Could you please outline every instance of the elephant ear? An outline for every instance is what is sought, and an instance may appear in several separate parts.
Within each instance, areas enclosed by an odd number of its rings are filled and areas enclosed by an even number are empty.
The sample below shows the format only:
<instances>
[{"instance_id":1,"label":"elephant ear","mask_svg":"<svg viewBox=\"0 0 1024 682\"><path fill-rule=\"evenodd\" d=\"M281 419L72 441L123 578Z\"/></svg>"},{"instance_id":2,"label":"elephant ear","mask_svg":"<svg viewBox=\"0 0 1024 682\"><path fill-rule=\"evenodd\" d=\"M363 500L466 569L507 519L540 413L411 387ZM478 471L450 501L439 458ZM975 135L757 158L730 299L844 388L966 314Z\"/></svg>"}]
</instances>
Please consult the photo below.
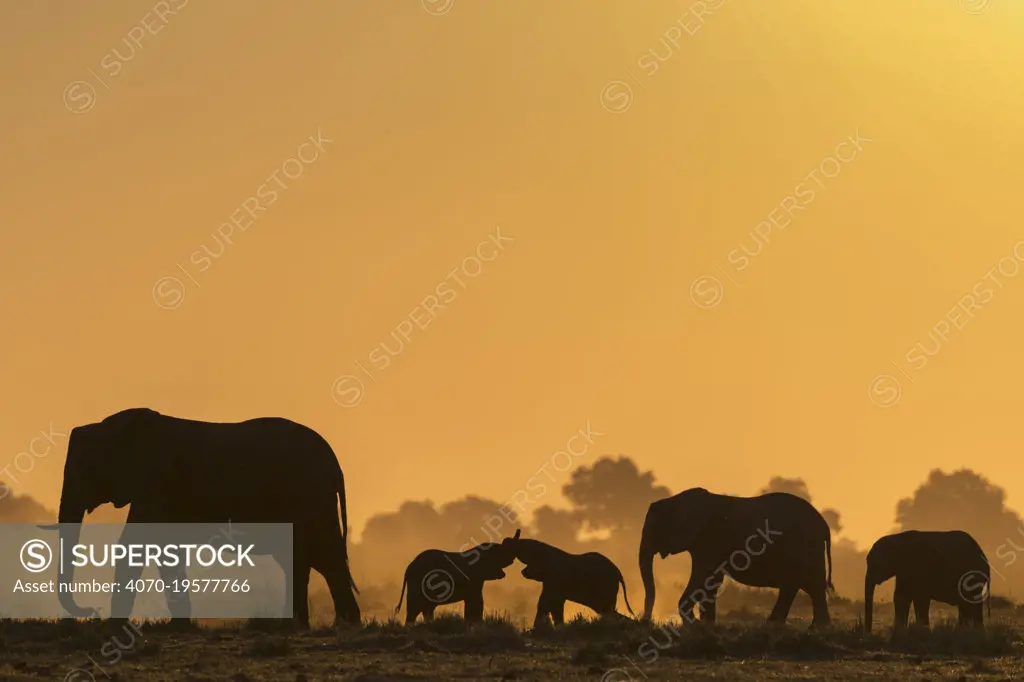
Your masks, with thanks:
<instances>
[{"instance_id":1,"label":"elephant ear","mask_svg":"<svg viewBox=\"0 0 1024 682\"><path fill-rule=\"evenodd\" d=\"M728 515L728 506L722 504L723 500L703 488L697 488L689 491L684 513L681 519L680 535L686 549L718 536L725 531Z\"/></svg>"},{"instance_id":2,"label":"elephant ear","mask_svg":"<svg viewBox=\"0 0 1024 682\"><path fill-rule=\"evenodd\" d=\"M155 411L144 408L133 408L112 415L101 421L103 448L98 469L107 477L113 494L120 499L135 498L145 485L144 480L156 480L169 483L165 476L173 466L160 451L169 439L169 434L161 433L164 417Z\"/></svg>"}]
</instances>

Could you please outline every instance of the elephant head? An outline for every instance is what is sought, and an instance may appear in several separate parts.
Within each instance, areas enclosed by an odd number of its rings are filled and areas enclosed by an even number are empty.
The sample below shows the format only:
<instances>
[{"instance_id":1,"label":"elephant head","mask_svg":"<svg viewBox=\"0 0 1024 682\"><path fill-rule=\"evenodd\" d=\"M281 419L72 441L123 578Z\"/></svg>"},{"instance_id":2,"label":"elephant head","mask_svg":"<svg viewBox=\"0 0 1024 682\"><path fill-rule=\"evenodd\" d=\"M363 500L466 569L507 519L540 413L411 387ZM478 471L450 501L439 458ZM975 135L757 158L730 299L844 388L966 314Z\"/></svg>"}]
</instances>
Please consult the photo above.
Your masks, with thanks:
<instances>
[{"instance_id":1,"label":"elephant head","mask_svg":"<svg viewBox=\"0 0 1024 682\"><path fill-rule=\"evenodd\" d=\"M639 566L645 590L645 606L642 618L647 621L651 618L655 600L655 586L653 570L653 561L656 553L662 558L686 551L691 551L700 541L708 527L726 516L724 506L729 498L713 494L701 487L684 491L676 495L653 502L649 507L643 527L639 555Z\"/></svg>"},{"instance_id":2,"label":"elephant head","mask_svg":"<svg viewBox=\"0 0 1024 682\"><path fill-rule=\"evenodd\" d=\"M70 434L58 515L60 538L64 546L70 548L78 543L81 524L85 514L108 502L120 507L130 504L138 493L139 481L136 470L146 452L142 440L157 438L155 430L160 414L147 409L131 409L112 415L101 422L75 427ZM93 610L78 606L71 592L65 587L58 592L61 605L73 617L87 617L94 614ZM60 585L64 586L73 580L74 567L64 574L62 561L57 575Z\"/></svg>"},{"instance_id":3,"label":"elephant head","mask_svg":"<svg viewBox=\"0 0 1024 682\"><path fill-rule=\"evenodd\" d=\"M549 560L550 545L531 539L521 539L521 529L517 529L513 537L504 539L501 544L507 548L514 558L528 566L532 564L539 566Z\"/></svg>"},{"instance_id":4,"label":"elephant head","mask_svg":"<svg viewBox=\"0 0 1024 682\"><path fill-rule=\"evenodd\" d=\"M873 607L873 594L877 585L893 577L903 563L904 544L898 536L886 536L877 541L869 551L866 560L867 565L864 588L864 625L865 631L870 632L872 627Z\"/></svg>"},{"instance_id":5,"label":"elephant head","mask_svg":"<svg viewBox=\"0 0 1024 682\"><path fill-rule=\"evenodd\" d=\"M549 546L536 540L521 539L521 529L517 529L513 537L503 539L502 544L513 557L526 565L522 572L523 577L533 580L543 582L545 573L544 568L549 561L548 552Z\"/></svg>"},{"instance_id":6,"label":"elephant head","mask_svg":"<svg viewBox=\"0 0 1024 682\"><path fill-rule=\"evenodd\" d=\"M484 581L501 579L505 577L504 569L511 565L515 559L514 555L504 544L492 543L483 543L476 548L479 559L470 566L470 571L474 577Z\"/></svg>"},{"instance_id":7,"label":"elephant head","mask_svg":"<svg viewBox=\"0 0 1024 682\"><path fill-rule=\"evenodd\" d=\"M522 576L528 579L540 582L544 582L546 578L546 574L544 570L536 565L527 565L522 572Z\"/></svg>"}]
</instances>

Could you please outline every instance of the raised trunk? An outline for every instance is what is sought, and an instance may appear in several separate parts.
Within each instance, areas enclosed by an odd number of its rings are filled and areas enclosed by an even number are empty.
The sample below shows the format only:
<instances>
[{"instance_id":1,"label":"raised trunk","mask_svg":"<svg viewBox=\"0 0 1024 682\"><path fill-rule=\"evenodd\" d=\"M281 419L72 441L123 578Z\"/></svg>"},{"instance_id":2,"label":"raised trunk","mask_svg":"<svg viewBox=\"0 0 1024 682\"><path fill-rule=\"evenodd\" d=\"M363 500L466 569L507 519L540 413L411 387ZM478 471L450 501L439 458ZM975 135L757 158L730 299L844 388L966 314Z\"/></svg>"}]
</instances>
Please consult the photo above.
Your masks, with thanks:
<instances>
[{"instance_id":1,"label":"raised trunk","mask_svg":"<svg viewBox=\"0 0 1024 682\"><path fill-rule=\"evenodd\" d=\"M73 490L69 490L69 484L66 479L62 493L58 517L60 546L69 556L72 547L78 543L80 532L80 526L85 516L85 506L77 500L77 496ZM69 564L68 573L64 573L64 560L58 560L58 598L61 605L72 617L89 617L95 614L94 609L79 607L68 587L74 577L74 566Z\"/></svg>"},{"instance_id":2,"label":"raised trunk","mask_svg":"<svg viewBox=\"0 0 1024 682\"><path fill-rule=\"evenodd\" d=\"M656 591L653 570L654 551L642 544L639 554L639 566L645 592L644 613L643 611L642 620L650 620L652 617Z\"/></svg>"},{"instance_id":3,"label":"raised trunk","mask_svg":"<svg viewBox=\"0 0 1024 682\"><path fill-rule=\"evenodd\" d=\"M864 628L866 632L870 633L872 626L873 604L873 596L876 583L873 576L869 570L865 578L864 601Z\"/></svg>"}]
</instances>

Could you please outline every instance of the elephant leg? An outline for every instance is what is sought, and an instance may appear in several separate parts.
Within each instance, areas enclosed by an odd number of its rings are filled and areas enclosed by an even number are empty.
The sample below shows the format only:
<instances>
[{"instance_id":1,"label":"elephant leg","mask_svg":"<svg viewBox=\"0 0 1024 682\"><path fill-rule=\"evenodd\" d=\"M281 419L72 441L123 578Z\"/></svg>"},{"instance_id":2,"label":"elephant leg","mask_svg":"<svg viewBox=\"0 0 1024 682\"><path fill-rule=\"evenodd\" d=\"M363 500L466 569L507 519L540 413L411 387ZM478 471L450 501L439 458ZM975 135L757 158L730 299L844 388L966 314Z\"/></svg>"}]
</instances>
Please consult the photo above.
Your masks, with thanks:
<instances>
[{"instance_id":1,"label":"elephant leg","mask_svg":"<svg viewBox=\"0 0 1024 682\"><path fill-rule=\"evenodd\" d=\"M554 625L564 625L564 610L566 601L564 598L552 597L550 604L549 612L551 615Z\"/></svg>"},{"instance_id":2,"label":"elephant leg","mask_svg":"<svg viewBox=\"0 0 1024 682\"><path fill-rule=\"evenodd\" d=\"M165 595L172 619L180 619L187 620L191 618L191 606L189 592L181 587L183 580L187 579L187 575L183 566L170 567L161 565L159 569L160 576L164 580L166 589ZM174 591L174 581L178 583L179 591Z\"/></svg>"},{"instance_id":3,"label":"elephant leg","mask_svg":"<svg viewBox=\"0 0 1024 682\"><path fill-rule=\"evenodd\" d=\"M130 590L126 588L126 584L139 578L142 572L142 566L131 566L130 562L116 563L114 580L120 588L112 594L111 603L111 618L123 620L130 618L133 608L136 594L136 590ZM123 545L138 544L144 543L144 538L140 537L138 527L130 523L126 523L118 542Z\"/></svg>"},{"instance_id":4,"label":"elephant leg","mask_svg":"<svg viewBox=\"0 0 1024 682\"><path fill-rule=\"evenodd\" d=\"M423 606L423 610L422 610L425 622L432 622L434 619L435 604L428 604Z\"/></svg>"},{"instance_id":5,"label":"elephant leg","mask_svg":"<svg viewBox=\"0 0 1024 682\"><path fill-rule=\"evenodd\" d=\"M137 591L124 588L128 583L136 580L141 576L142 568L137 566L131 566L127 563L118 563L115 568L115 581L122 589L113 593L111 601L111 619L127 620L131 616Z\"/></svg>"},{"instance_id":6,"label":"elephant leg","mask_svg":"<svg viewBox=\"0 0 1024 682\"><path fill-rule=\"evenodd\" d=\"M813 617L811 627L821 627L829 625L831 621L828 609L825 586L823 582L821 585L817 585L809 590L806 590L811 598L813 611Z\"/></svg>"},{"instance_id":7,"label":"elephant leg","mask_svg":"<svg viewBox=\"0 0 1024 682\"><path fill-rule=\"evenodd\" d=\"M707 598L701 601L698 605L698 610L699 618L702 623L706 622L712 625L716 623L716 615L717 593L721 583L716 583L711 585L706 585L707 589Z\"/></svg>"},{"instance_id":8,"label":"elephant leg","mask_svg":"<svg viewBox=\"0 0 1024 682\"><path fill-rule=\"evenodd\" d=\"M618 591L618 586L616 583L615 588L615 593L610 595L602 595L602 598L592 606L588 603L587 606L591 606L601 617L614 617L619 615L616 610Z\"/></svg>"},{"instance_id":9,"label":"elephant leg","mask_svg":"<svg viewBox=\"0 0 1024 682\"><path fill-rule=\"evenodd\" d=\"M468 595L464 601L464 619L467 623L476 622L481 622L483 619L484 606L483 595L483 589L481 585L479 592L474 592Z\"/></svg>"},{"instance_id":10,"label":"elephant leg","mask_svg":"<svg viewBox=\"0 0 1024 682\"><path fill-rule=\"evenodd\" d=\"M423 611L420 600L416 598L417 594L410 588L406 602L407 609L406 614L405 624L409 626L413 625L416 621L418 617Z\"/></svg>"},{"instance_id":11,"label":"elephant leg","mask_svg":"<svg viewBox=\"0 0 1024 682\"><path fill-rule=\"evenodd\" d=\"M787 585L780 588L778 597L771 613L768 618L768 622L785 623L794 600L800 588L791 585Z\"/></svg>"},{"instance_id":12,"label":"elephant leg","mask_svg":"<svg viewBox=\"0 0 1024 682\"><path fill-rule=\"evenodd\" d=\"M274 553L272 556L281 568L285 579L285 599L282 616L290 619L294 617L294 567L291 556L283 553Z\"/></svg>"},{"instance_id":13,"label":"elephant leg","mask_svg":"<svg viewBox=\"0 0 1024 682\"><path fill-rule=\"evenodd\" d=\"M293 620L300 628L309 629L309 613L308 592L311 566L307 555L303 548L296 547L293 557Z\"/></svg>"},{"instance_id":14,"label":"elephant leg","mask_svg":"<svg viewBox=\"0 0 1024 682\"><path fill-rule=\"evenodd\" d=\"M345 559L346 555L344 541L340 534L335 537L332 533L331 541L325 546L320 546L311 567L321 574L328 584L335 610L335 627L344 622L358 624L360 619L360 611L353 592L350 572Z\"/></svg>"},{"instance_id":15,"label":"elephant leg","mask_svg":"<svg viewBox=\"0 0 1024 682\"><path fill-rule=\"evenodd\" d=\"M552 606L551 590L545 585L543 588L537 604L537 610L533 626L534 630L549 623L549 617Z\"/></svg>"},{"instance_id":16,"label":"elephant leg","mask_svg":"<svg viewBox=\"0 0 1024 682\"><path fill-rule=\"evenodd\" d=\"M915 619L916 625L920 626L929 627L929 614L930 600L927 596L917 595L912 599L915 615Z\"/></svg>"},{"instance_id":17,"label":"elephant leg","mask_svg":"<svg viewBox=\"0 0 1024 682\"><path fill-rule=\"evenodd\" d=\"M690 624L695 622L693 618L694 607L704 603L708 598L708 592L703 586L706 581L707 574L694 566L691 572L691 576L678 603L678 612L683 621Z\"/></svg>"},{"instance_id":18,"label":"elephant leg","mask_svg":"<svg viewBox=\"0 0 1024 682\"><path fill-rule=\"evenodd\" d=\"M905 582L901 584L900 578L897 576L894 592L894 630L901 631L906 629L908 624L911 597L909 589Z\"/></svg>"}]
</instances>

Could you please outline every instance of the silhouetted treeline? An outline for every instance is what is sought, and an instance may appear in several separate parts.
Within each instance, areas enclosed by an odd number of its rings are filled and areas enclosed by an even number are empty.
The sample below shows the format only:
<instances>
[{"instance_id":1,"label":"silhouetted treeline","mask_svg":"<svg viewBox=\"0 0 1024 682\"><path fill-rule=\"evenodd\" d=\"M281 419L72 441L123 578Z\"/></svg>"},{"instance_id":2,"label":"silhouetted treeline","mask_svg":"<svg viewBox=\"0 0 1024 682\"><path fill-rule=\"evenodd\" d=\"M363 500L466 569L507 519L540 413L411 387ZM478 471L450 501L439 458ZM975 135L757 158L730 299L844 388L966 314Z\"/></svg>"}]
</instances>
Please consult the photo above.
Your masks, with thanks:
<instances>
[{"instance_id":1,"label":"silhouetted treeline","mask_svg":"<svg viewBox=\"0 0 1024 682\"><path fill-rule=\"evenodd\" d=\"M405 567L418 553L429 548L457 550L484 542L495 542L522 528L524 536L539 539L571 552L598 551L612 559L623 572L632 603L643 603L643 592L637 565L637 549L648 504L677 492L657 483L654 472L640 470L630 457L601 457L593 465L576 468L557 499L553 490L546 505L517 511L514 504L472 495L438 505L428 500L409 500L394 511L378 513L367 521L358 543L350 541L350 558L364 616L389 617L397 603ZM1006 507L1006 491L970 469L946 473L936 470L909 496L896 502L892 531L964 529L979 541L991 562L995 594L1012 596L1024 592L1024 523L1016 512ZM833 531L833 580L839 595L858 602L862 597L866 552L874 538L862 546L843 536L840 511L817 505ZM532 619L541 585L520 577L522 565L517 562L506 570L507 579L485 584L486 611L504 611L521 620ZM657 561L655 574L658 586L655 614L663 618L675 613L677 601L689 576L689 556L685 554ZM722 593L719 613L740 610L752 617L767 614L775 600L775 591L763 594L731 584ZM52 522L57 515L30 497L16 494L0 499L0 522ZM783 491L815 502L803 479L774 477L757 493ZM123 521L128 510L104 505L86 518L86 522ZM329 602L324 581L314 574L311 597ZM875 593L878 600L891 599L891 584ZM325 605L315 605L314 610L330 609ZM568 607L567 618L577 612Z\"/></svg>"}]
</instances>

